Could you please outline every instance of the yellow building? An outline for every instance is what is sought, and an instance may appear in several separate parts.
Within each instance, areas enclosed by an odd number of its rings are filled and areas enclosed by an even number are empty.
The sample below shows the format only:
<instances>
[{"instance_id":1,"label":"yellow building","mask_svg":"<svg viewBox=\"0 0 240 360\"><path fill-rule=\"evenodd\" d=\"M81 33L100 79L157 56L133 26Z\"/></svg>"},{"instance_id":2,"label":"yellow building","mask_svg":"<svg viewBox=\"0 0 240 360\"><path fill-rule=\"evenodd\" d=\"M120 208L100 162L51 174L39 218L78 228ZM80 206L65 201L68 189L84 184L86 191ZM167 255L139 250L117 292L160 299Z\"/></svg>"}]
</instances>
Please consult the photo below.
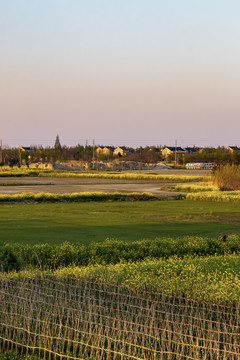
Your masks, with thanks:
<instances>
[{"instance_id":1,"label":"yellow building","mask_svg":"<svg viewBox=\"0 0 240 360\"><path fill-rule=\"evenodd\" d=\"M123 148L118 147L114 149L113 154L113 155L118 156L125 156L126 154L125 150L121 149Z\"/></svg>"},{"instance_id":2,"label":"yellow building","mask_svg":"<svg viewBox=\"0 0 240 360\"><path fill-rule=\"evenodd\" d=\"M101 156L101 155L105 156L109 156L109 155L113 154L114 148L109 146L104 146L106 147L99 146L96 150L96 152L97 156Z\"/></svg>"},{"instance_id":3,"label":"yellow building","mask_svg":"<svg viewBox=\"0 0 240 360\"><path fill-rule=\"evenodd\" d=\"M171 155L175 154L175 150L177 154L183 154L187 152L182 148L180 147L166 147L162 150L162 154L165 159L166 159Z\"/></svg>"}]
</instances>

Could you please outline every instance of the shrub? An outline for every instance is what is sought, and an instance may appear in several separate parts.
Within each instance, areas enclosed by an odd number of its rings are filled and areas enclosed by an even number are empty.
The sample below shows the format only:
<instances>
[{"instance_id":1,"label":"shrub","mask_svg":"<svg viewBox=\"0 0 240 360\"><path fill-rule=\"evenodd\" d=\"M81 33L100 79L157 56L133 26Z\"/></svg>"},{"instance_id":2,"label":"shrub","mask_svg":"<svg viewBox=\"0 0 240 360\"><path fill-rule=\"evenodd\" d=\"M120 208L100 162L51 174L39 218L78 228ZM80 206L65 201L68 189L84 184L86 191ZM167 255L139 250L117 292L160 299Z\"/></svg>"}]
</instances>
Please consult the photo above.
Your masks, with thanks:
<instances>
[{"instance_id":1,"label":"shrub","mask_svg":"<svg viewBox=\"0 0 240 360\"><path fill-rule=\"evenodd\" d=\"M218 186L221 190L240 190L240 167L237 165L225 165L214 171L213 176L213 180L214 184Z\"/></svg>"},{"instance_id":2,"label":"shrub","mask_svg":"<svg viewBox=\"0 0 240 360\"><path fill-rule=\"evenodd\" d=\"M15 270L15 271L19 271L21 267L21 260L14 251L14 249L9 246L5 246L5 247L1 249L0 254L0 270L4 272L7 272Z\"/></svg>"}]
</instances>

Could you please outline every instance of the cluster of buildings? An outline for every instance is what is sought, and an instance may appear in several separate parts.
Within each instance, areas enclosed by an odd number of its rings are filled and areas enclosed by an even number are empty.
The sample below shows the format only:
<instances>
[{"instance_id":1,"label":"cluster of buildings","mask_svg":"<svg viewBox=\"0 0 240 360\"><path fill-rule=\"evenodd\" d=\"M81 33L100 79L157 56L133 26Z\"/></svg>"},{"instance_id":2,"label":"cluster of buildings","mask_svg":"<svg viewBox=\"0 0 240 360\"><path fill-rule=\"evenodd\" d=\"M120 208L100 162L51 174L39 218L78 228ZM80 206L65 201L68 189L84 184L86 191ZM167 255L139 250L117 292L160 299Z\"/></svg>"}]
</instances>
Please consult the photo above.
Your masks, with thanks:
<instances>
[{"instance_id":1,"label":"cluster of buildings","mask_svg":"<svg viewBox=\"0 0 240 360\"><path fill-rule=\"evenodd\" d=\"M169 147L165 146L164 148L151 147L150 150L161 153L164 158L168 158L171 155L176 153L178 154L195 153L201 151L201 149L197 147L188 147L184 148L180 147ZM118 156L125 156L131 154L131 152L125 147L116 147L116 148L109 146L99 146L96 148L96 152L97 156L102 156L100 155L107 156L111 156L109 155Z\"/></svg>"},{"instance_id":2,"label":"cluster of buildings","mask_svg":"<svg viewBox=\"0 0 240 360\"><path fill-rule=\"evenodd\" d=\"M96 152L97 156L111 156L109 155L118 156L124 156L129 155L130 152L124 147L116 147L116 148L109 146L99 146L96 148Z\"/></svg>"},{"instance_id":3,"label":"cluster of buildings","mask_svg":"<svg viewBox=\"0 0 240 360\"><path fill-rule=\"evenodd\" d=\"M168 147L166 146L161 150L162 156L166 159L170 156L176 153L181 155L187 154L191 154L196 153L201 151L201 148L197 147L184 147L186 148L178 147Z\"/></svg>"},{"instance_id":4,"label":"cluster of buildings","mask_svg":"<svg viewBox=\"0 0 240 360\"><path fill-rule=\"evenodd\" d=\"M183 154L181 155L188 154L201 153L203 149L204 148L194 147L183 147L185 148L179 147L169 147L165 146L161 151L163 157L167 159L170 155L177 154ZM237 152L240 152L240 148L236 146L229 146L225 149L230 153Z\"/></svg>"}]
</instances>

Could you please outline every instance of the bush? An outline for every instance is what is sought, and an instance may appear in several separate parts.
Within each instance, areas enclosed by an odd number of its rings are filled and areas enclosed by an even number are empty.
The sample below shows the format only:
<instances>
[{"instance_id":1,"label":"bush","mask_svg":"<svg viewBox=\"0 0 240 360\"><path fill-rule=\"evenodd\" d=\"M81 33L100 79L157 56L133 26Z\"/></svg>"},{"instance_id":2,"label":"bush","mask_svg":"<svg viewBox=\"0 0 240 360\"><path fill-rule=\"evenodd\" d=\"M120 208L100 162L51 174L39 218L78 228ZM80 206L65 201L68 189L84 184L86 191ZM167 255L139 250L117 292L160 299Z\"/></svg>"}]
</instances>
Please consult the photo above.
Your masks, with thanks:
<instances>
[{"instance_id":1,"label":"bush","mask_svg":"<svg viewBox=\"0 0 240 360\"><path fill-rule=\"evenodd\" d=\"M4 272L7 272L15 270L15 271L19 271L21 267L21 260L17 255L15 251L14 253L14 248L11 248L10 246L6 246L0 250L0 270Z\"/></svg>"},{"instance_id":2,"label":"bush","mask_svg":"<svg viewBox=\"0 0 240 360\"><path fill-rule=\"evenodd\" d=\"M237 165L225 165L227 166L223 166L213 172L213 180L214 184L218 186L221 190L240 190L240 167Z\"/></svg>"}]
</instances>

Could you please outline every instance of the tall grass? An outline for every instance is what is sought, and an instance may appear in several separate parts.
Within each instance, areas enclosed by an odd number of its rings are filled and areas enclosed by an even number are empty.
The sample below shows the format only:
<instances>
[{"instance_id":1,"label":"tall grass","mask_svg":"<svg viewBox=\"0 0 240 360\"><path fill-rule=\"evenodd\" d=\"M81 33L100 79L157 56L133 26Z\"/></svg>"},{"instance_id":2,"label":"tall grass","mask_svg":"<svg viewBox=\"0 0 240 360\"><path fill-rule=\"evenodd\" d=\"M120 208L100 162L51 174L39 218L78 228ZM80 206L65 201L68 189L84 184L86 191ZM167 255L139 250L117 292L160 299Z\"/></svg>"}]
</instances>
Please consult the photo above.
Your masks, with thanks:
<instances>
[{"instance_id":1,"label":"tall grass","mask_svg":"<svg viewBox=\"0 0 240 360\"><path fill-rule=\"evenodd\" d=\"M225 165L216 170L213 175L213 180L214 184L218 186L221 190L240 190L240 167L237 165Z\"/></svg>"},{"instance_id":2,"label":"tall grass","mask_svg":"<svg viewBox=\"0 0 240 360\"><path fill-rule=\"evenodd\" d=\"M217 186L213 185L192 185L187 184L183 185L178 185L174 187L174 191L192 192L198 192L213 191L217 191L220 189Z\"/></svg>"},{"instance_id":3,"label":"tall grass","mask_svg":"<svg viewBox=\"0 0 240 360\"><path fill-rule=\"evenodd\" d=\"M205 192L207 191L203 192L189 193L186 196L186 200L195 200L206 201L225 202L232 202L236 203L240 202L240 191L213 191Z\"/></svg>"}]
</instances>

